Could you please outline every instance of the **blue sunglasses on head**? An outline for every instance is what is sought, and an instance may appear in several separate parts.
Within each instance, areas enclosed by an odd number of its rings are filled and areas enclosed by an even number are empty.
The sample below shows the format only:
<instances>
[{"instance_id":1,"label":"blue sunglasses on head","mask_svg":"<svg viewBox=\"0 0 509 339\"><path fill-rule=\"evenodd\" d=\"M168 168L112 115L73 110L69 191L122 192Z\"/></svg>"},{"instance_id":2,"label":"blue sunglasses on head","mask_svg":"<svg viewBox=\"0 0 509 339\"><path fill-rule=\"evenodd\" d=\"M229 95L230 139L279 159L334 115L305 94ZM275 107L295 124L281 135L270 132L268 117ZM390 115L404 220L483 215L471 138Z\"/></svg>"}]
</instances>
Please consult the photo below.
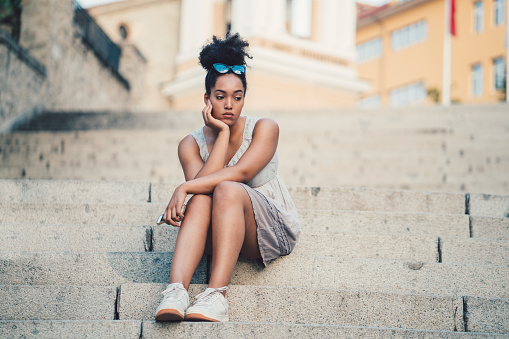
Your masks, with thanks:
<instances>
[{"instance_id":1,"label":"blue sunglasses on head","mask_svg":"<svg viewBox=\"0 0 509 339\"><path fill-rule=\"evenodd\" d=\"M231 66L220 63L216 63L214 64L213 65L214 69L219 73L223 74L227 73L230 69L236 74L240 74L238 75L245 73L246 69L247 68L243 65L235 65Z\"/></svg>"}]
</instances>

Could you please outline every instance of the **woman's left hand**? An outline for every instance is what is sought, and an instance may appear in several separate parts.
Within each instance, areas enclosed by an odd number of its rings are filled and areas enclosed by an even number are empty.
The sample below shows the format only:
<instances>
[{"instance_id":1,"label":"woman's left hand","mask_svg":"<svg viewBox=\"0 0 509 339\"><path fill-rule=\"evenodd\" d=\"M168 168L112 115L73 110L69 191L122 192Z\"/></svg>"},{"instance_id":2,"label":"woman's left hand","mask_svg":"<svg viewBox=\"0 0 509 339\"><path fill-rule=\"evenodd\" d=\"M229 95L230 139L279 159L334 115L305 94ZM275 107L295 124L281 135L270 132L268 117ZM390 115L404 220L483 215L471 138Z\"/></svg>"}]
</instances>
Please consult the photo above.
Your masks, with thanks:
<instances>
[{"instance_id":1,"label":"woman's left hand","mask_svg":"<svg viewBox=\"0 0 509 339\"><path fill-rule=\"evenodd\" d=\"M175 190L172 196L166 209L162 220L167 224L177 227L181 226L178 223L182 221L184 217L184 213L182 210L186 198L188 194L185 188L184 184L180 184Z\"/></svg>"}]
</instances>

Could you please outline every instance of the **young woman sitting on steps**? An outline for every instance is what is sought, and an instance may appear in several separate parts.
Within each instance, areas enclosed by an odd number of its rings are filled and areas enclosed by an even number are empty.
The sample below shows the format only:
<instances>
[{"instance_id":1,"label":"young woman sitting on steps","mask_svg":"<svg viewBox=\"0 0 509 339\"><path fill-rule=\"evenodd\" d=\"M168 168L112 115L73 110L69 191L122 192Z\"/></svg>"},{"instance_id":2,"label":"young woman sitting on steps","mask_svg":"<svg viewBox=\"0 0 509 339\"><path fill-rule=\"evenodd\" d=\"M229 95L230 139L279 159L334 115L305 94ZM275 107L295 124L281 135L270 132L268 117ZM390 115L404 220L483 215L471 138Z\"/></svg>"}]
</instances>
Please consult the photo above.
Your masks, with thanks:
<instances>
[{"instance_id":1,"label":"young woman sitting on steps","mask_svg":"<svg viewBox=\"0 0 509 339\"><path fill-rule=\"evenodd\" d=\"M169 286L163 293L164 297L156 311L155 321L228 321L228 304L225 294L239 255L261 259L264 265L280 256L289 254L293 250L301 229L297 211L283 182L277 173L278 161L277 151L279 128L276 122L272 119L241 116L247 87L245 57L251 58L246 50L249 44L237 34L220 39L214 36L211 42L203 47L199 57L201 65L206 69L203 117L205 125L184 138L178 146L178 153L186 181L175 189L162 219L167 224L180 227L172 260ZM194 272L204 253L212 255L212 268L208 289L196 296L196 301L190 307L188 289ZM188 194L193 194L183 214L184 203Z\"/></svg>"}]
</instances>

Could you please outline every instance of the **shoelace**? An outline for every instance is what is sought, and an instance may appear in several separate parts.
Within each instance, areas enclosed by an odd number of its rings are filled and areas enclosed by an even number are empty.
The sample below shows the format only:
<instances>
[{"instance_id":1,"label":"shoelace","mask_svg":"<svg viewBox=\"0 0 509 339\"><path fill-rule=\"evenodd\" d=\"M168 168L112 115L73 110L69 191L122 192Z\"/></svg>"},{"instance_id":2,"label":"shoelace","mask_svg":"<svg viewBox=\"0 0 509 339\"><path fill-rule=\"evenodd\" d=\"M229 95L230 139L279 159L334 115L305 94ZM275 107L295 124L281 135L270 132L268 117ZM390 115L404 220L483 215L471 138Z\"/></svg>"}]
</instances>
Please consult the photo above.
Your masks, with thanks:
<instances>
[{"instance_id":1,"label":"shoelace","mask_svg":"<svg viewBox=\"0 0 509 339\"><path fill-rule=\"evenodd\" d=\"M219 293L225 291L229 288L226 285L225 287L217 288L208 288L203 292L195 296L196 302L195 300L195 305L202 304L207 304L211 303L216 299L218 298L221 293Z\"/></svg>"},{"instance_id":2,"label":"shoelace","mask_svg":"<svg viewBox=\"0 0 509 339\"><path fill-rule=\"evenodd\" d=\"M181 288L179 288L179 285L181 284L175 283L171 284L170 284L167 289L166 288L162 293L164 297L164 299L178 299L180 292L182 292Z\"/></svg>"}]
</instances>

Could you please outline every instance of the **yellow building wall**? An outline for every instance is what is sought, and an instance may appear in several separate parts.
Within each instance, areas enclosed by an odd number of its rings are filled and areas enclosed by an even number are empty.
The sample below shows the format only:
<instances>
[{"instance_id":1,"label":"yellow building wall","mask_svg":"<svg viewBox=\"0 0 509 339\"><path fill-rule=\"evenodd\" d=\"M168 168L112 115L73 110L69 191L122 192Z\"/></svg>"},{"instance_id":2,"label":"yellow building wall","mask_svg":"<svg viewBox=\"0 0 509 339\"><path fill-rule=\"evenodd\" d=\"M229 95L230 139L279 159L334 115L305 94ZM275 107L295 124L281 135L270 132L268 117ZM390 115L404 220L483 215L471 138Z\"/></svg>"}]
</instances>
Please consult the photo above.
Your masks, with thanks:
<instances>
[{"instance_id":1,"label":"yellow building wall","mask_svg":"<svg viewBox=\"0 0 509 339\"><path fill-rule=\"evenodd\" d=\"M162 95L159 85L173 77L176 65L175 59L178 51L178 42L180 19L180 0L132 0L128 3L121 2L92 8L88 11L114 42L122 41L119 32L119 28L122 24L128 26L128 34L127 41L133 43L147 59L145 79L139 80L145 82L145 89L141 107L144 111L158 111L170 109L170 101Z\"/></svg>"},{"instance_id":2,"label":"yellow building wall","mask_svg":"<svg viewBox=\"0 0 509 339\"><path fill-rule=\"evenodd\" d=\"M371 81L372 89L367 93L363 94L360 98L368 97L376 94L380 94L383 106L389 106L389 94L391 90L412 83L423 81L426 89L438 89L442 94L443 54L444 16L444 0L431 0L420 5L370 24L357 30L356 45L380 36L383 38L383 55L379 58L357 64L357 68L360 78ZM452 37L451 96L453 101L477 103L498 101L499 94L494 90L493 67L493 59L500 56L505 57L505 25L495 27L493 23L493 1L484 1L485 11L485 31L480 34L473 33L473 17L474 1L456 0L456 36ZM409 47L395 51L391 50L391 33L395 30L420 21L424 19L427 23L427 36L425 41ZM471 97L471 66L480 61L483 66L483 95L478 98ZM428 104L432 102L429 96L423 104Z\"/></svg>"}]
</instances>

